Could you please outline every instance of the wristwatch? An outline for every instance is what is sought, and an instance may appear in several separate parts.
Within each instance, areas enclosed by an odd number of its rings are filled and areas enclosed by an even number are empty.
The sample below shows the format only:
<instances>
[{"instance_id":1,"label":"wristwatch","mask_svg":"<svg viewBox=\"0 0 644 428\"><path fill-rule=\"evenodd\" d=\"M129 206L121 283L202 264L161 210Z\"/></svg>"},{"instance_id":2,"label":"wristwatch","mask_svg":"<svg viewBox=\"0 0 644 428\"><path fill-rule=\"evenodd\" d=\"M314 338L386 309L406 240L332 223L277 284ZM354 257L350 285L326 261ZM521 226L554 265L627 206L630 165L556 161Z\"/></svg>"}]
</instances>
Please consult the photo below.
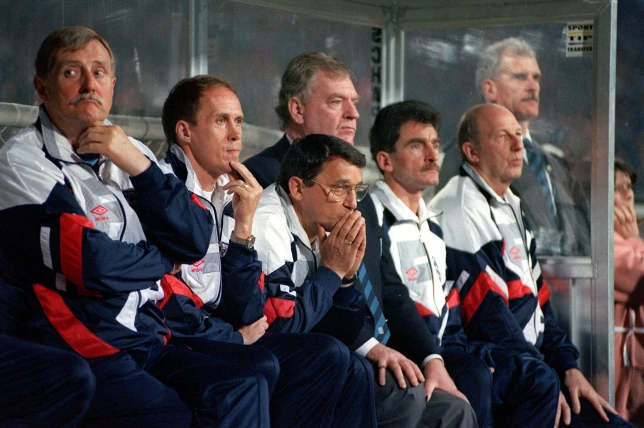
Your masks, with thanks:
<instances>
[{"instance_id":1,"label":"wristwatch","mask_svg":"<svg viewBox=\"0 0 644 428\"><path fill-rule=\"evenodd\" d=\"M251 248L254 246L255 240L255 236L251 235L249 239L243 239L236 236L234 232L231 232L230 241L234 242L241 245L248 247L246 248Z\"/></svg>"}]
</instances>

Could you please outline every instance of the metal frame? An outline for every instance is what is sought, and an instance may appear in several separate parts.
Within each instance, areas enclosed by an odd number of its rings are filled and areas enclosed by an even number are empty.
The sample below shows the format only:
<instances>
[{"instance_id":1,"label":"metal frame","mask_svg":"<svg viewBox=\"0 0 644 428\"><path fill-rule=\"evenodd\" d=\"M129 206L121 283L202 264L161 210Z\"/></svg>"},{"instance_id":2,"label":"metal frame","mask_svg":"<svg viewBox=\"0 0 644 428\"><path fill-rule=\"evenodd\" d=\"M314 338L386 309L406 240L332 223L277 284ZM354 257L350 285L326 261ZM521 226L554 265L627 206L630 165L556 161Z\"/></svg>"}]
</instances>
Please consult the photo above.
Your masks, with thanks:
<instances>
[{"instance_id":1,"label":"metal frame","mask_svg":"<svg viewBox=\"0 0 644 428\"><path fill-rule=\"evenodd\" d=\"M208 74L208 5L207 0L189 0L189 40L190 76Z\"/></svg>"},{"instance_id":2,"label":"metal frame","mask_svg":"<svg viewBox=\"0 0 644 428\"><path fill-rule=\"evenodd\" d=\"M552 258L544 260L543 271L564 278L579 279L578 283L573 282L570 313L573 336L578 322L588 309L579 303L583 295L590 295L592 299L590 319L591 345L585 358L591 368L589 378L600 394L613 402L614 397L613 348L613 306L612 221L615 95L615 65L617 0L492 0L482 1L454 0L447 2L440 0L329 0L322 2L314 0L231 0L242 3L271 8L354 24L382 27L383 31L383 70L382 105L402 99L404 91L404 45L405 31L430 28L437 29L527 25L581 21L595 21L593 74L594 99L592 155L593 159L591 189L592 258Z\"/></svg>"}]
</instances>

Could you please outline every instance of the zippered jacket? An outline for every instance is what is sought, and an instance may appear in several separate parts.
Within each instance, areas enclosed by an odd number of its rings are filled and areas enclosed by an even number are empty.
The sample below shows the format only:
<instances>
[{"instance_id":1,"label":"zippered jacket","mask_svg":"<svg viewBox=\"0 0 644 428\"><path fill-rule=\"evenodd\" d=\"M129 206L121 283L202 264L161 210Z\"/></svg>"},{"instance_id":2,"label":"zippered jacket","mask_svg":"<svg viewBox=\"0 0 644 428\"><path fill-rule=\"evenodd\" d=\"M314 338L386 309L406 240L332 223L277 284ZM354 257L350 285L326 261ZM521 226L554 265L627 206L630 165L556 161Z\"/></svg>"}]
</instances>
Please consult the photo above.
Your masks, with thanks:
<instances>
[{"instance_id":1,"label":"zippered jacket","mask_svg":"<svg viewBox=\"0 0 644 428\"><path fill-rule=\"evenodd\" d=\"M460 294L462 321L471 349L485 360L489 360L491 349L504 350L530 354L535 357L543 359L561 375L568 369L577 367L578 351L555 320L550 300L550 289L543 279L537 258L534 238L525 220L521 207L520 199L509 190L503 197L498 196L467 162L461 169L460 175L452 178L449 182L431 201L430 209L443 213L436 217L443 230L447 251L447 281L453 281ZM493 362L487 361L493 367Z\"/></svg>"},{"instance_id":2,"label":"zippered jacket","mask_svg":"<svg viewBox=\"0 0 644 428\"><path fill-rule=\"evenodd\" d=\"M362 293L353 286L341 288L341 278L332 270L320 265L320 252L313 249L307 235L303 229L288 196L281 188L273 184L264 190L254 218L253 229L256 239L255 244L265 277L266 304L265 311L269 324L269 331L288 332L311 332L331 309L332 311L319 329L350 344L364 324L364 298Z\"/></svg>"},{"instance_id":3,"label":"zippered jacket","mask_svg":"<svg viewBox=\"0 0 644 428\"><path fill-rule=\"evenodd\" d=\"M69 142L51 123L45 109L41 106L37 122L10 139L0 151L0 220L5 225L0 232L0 269L13 285L23 286L33 297L33 325L41 341L63 349L72 349L88 359L126 351L142 364L164 344L168 333L161 311L151 302L164 297L157 281L173 268L174 262L193 262L200 259L206 251L212 223L207 211L193 202L190 194L178 179L161 171L153 154L140 141L129 140L153 162L149 169L131 178L102 155L86 162L74 152ZM146 240L139 218L147 225L146 233L153 245Z\"/></svg>"},{"instance_id":4,"label":"zippered jacket","mask_svg":"<svg viewBox=\"0 0 644 428\"><path fill-rule=\"evenodd\" d=\"M441 228L435 220L437 213L428 209L421 200L418 217L398 198L383 180L378 180L371 189L370 194L378 214L378 221L389 239L389 248L383 248L383 252L388 251L394 263L395 272L388 272L387 284L404 284L418 311L425 321L438 346L456 346L464 351L466 339L461 325L460 314L460 301L457 289L452 287L453 282L446 283L446 249Z\"/></svg>"},{"instance_id":5,"label":"zippered jacket","mask_svg":"<svg viewBox=\"0 0 644 428\"><path fill-rule=\"evenodd\" d=\"M198 337L211 340L235 343L243 343L243 336L235 329L252 323L263 316L265 298L264 294L263 273L255 250L229 241L230 234L234 228L234 218L231 205L232 195L221 188L230 181L227 175L221 175L216 183L212 197L208 198L201 188L192 165L179 146L172 144L161 164L162 169L175 173L196 196L199 202L208 210L215 225L210 236L208 250L203 258L192 264L183 264L180 273L174 276L166 275L162 281L165 297L159 304L163 309L174 337Z\"/></svg>"}]
</instances>

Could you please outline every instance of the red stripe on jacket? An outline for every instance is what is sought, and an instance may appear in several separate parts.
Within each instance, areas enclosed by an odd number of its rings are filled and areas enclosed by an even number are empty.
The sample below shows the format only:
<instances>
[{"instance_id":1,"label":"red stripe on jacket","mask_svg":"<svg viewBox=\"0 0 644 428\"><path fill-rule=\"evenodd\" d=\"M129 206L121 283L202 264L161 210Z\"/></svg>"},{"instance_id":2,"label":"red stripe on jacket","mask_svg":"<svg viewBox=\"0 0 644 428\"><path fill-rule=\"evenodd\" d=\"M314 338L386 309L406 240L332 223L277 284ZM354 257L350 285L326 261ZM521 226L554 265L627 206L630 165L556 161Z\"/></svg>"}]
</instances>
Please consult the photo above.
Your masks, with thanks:
<instances>
[{"instance_id":1,"label":"red stripe on jacket","mask_svg":"<svg viewBox=\"0 0 644 428\"><path fill-rule=\"evenodd\" d=\"M77 286L78 294L82 296L95 297L102 297L98 291L85 288L83 277L82 252L83 231L85 228L94 229L93 223L85 217L77 214L70 214L66 213L61 215L60 220L60 255L61 273Z\"/></svg>"},{"instance_id":2,"label":"red stripe on jacket","mask_svg":"<svg viewBox=\"0 0 644 428\"><path fill-rule=\"evenodd\" d=\"M191 194L190 197L191 201L193 202L200 207L205 210L208 210L203 204L200 200L195 194Z\"/></svg>"},{"instance_id":3,"label":"red stripe on jacket","mask_svg":"<svg viewBox=\"0 0 644 428\"><path fill-rule=\"evenodd\" d=\"M432 311L420 303L416 302L414 302L415 305L419 313L422 317L435 315Z\"/></svg>"},{"instance_id":4,"label":"red stripe on jacket","mask_svg":"<svg viewBox=\"0 0 644 428\"><path fill-rule=\"evenodd\" d=\"M47 318L54 328L66 342L79 354L85 358L97 358L118 353L120 350L107 343L90 331L71 311L60 294L39 284L34 284L33 288Z\"/></svg>"},{"instance_id":5,"label":"red stripe on jacket","mask_svg":"<svg viewBox=\"0 0 644 428\"><path fill-rule=\"evenodd\" d=\"M539 305L542 306L546 303L547 303L551 295L551 293L550 289L548 285L545 281L543 281L542 286L539 291L538 293L538 297Z\"/></svg>"},{"instance_id":6,"label":"red stripe on jacket","mask_svg":"<svg viewBox=\"0 0 644 428\"><path fill-rule=\"evenodd\" d=\"M452 288L449 293L446 300L447 305L449 309L459 305L460 303L460 296L458 292L457 288Z\"/></svg>"},{"instance_id":7,"label":"red stripe on jacket","mask_svg":"<svg viewBox=\"0 0 644 428\"><path fill-rule=\"evenodd\" d=\"M526 295L532 295L533 293L531 288L522 283L522 281L517 279L518 280L513 280L506 282L508 289L509 299L515 299L520 298Z\"/></svg>"},{"instance_id":8,"label":"red stripe on jacket","mask_svg":"<svg viewBox=\"0 0 644 428\"><path fill-rule=\"evenodd\" d=\"M503 299L507 305L508 301L503 291L492 279L489 274L482 272L476 280L466 297L462 300L461 309L461 315L465 325L467 324L481 304L488 292L493 292L499 294Z\"/></svg>"},{"instance_id":9,"label":"red stripe on jacket","mask_svg":"<svg viewBox=\"0 0 644 428\"><path fill-rule=\"evenodd\" d=\"M264 313L267 318L267 321L269 325L277 318L288 318L292 317L294 313L295 301L291 300L283 299L275 297L269 297L266 302L264 309Z\"/></svg>"},{"instance_id":10,"label":"red stripe on jacket","mask_svg":"<svg viewBox=\"0 0 644 428\"><path fill-rule=\"evenodd\" d=\"M161 280L161 285L164 292L164 296L162 300L156 303L160 308L164 307L173 294L176 295L180 295L188 298L192 300L197 308L201 308L204 304L201 298L196 294L182 281L173 275L165 274Z\"/></svg>"}]
</instances>

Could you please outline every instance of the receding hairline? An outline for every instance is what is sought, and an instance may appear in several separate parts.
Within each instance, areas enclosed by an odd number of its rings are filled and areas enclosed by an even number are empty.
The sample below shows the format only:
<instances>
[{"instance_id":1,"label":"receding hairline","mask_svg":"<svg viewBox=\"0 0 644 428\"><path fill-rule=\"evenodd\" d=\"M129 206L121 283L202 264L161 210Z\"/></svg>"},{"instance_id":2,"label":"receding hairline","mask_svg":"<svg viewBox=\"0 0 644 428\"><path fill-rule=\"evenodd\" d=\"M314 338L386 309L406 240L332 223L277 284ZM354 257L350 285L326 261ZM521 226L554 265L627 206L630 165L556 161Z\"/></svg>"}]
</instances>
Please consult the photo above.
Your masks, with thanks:
<instances>
[{"instance_id":1,"label":"receding hairline","mask_svg":"<svg viewBox=\"0 0 644 428\"><path fill-rule=\"evenodd\" d=\"M354 85L354 80L353 76L351 72L346 72L342 70L332 70L328 68L321 66L315 72L312 77L307 84L302 92L303 96L301 102L307 103L312 94L315 86L318 81L318 76L323 74L331 80L336 82L347 79ZM360 99L359 94L356 98ZM297 95L293 96L296 97Z\"/></svg>"}]
</instances>

